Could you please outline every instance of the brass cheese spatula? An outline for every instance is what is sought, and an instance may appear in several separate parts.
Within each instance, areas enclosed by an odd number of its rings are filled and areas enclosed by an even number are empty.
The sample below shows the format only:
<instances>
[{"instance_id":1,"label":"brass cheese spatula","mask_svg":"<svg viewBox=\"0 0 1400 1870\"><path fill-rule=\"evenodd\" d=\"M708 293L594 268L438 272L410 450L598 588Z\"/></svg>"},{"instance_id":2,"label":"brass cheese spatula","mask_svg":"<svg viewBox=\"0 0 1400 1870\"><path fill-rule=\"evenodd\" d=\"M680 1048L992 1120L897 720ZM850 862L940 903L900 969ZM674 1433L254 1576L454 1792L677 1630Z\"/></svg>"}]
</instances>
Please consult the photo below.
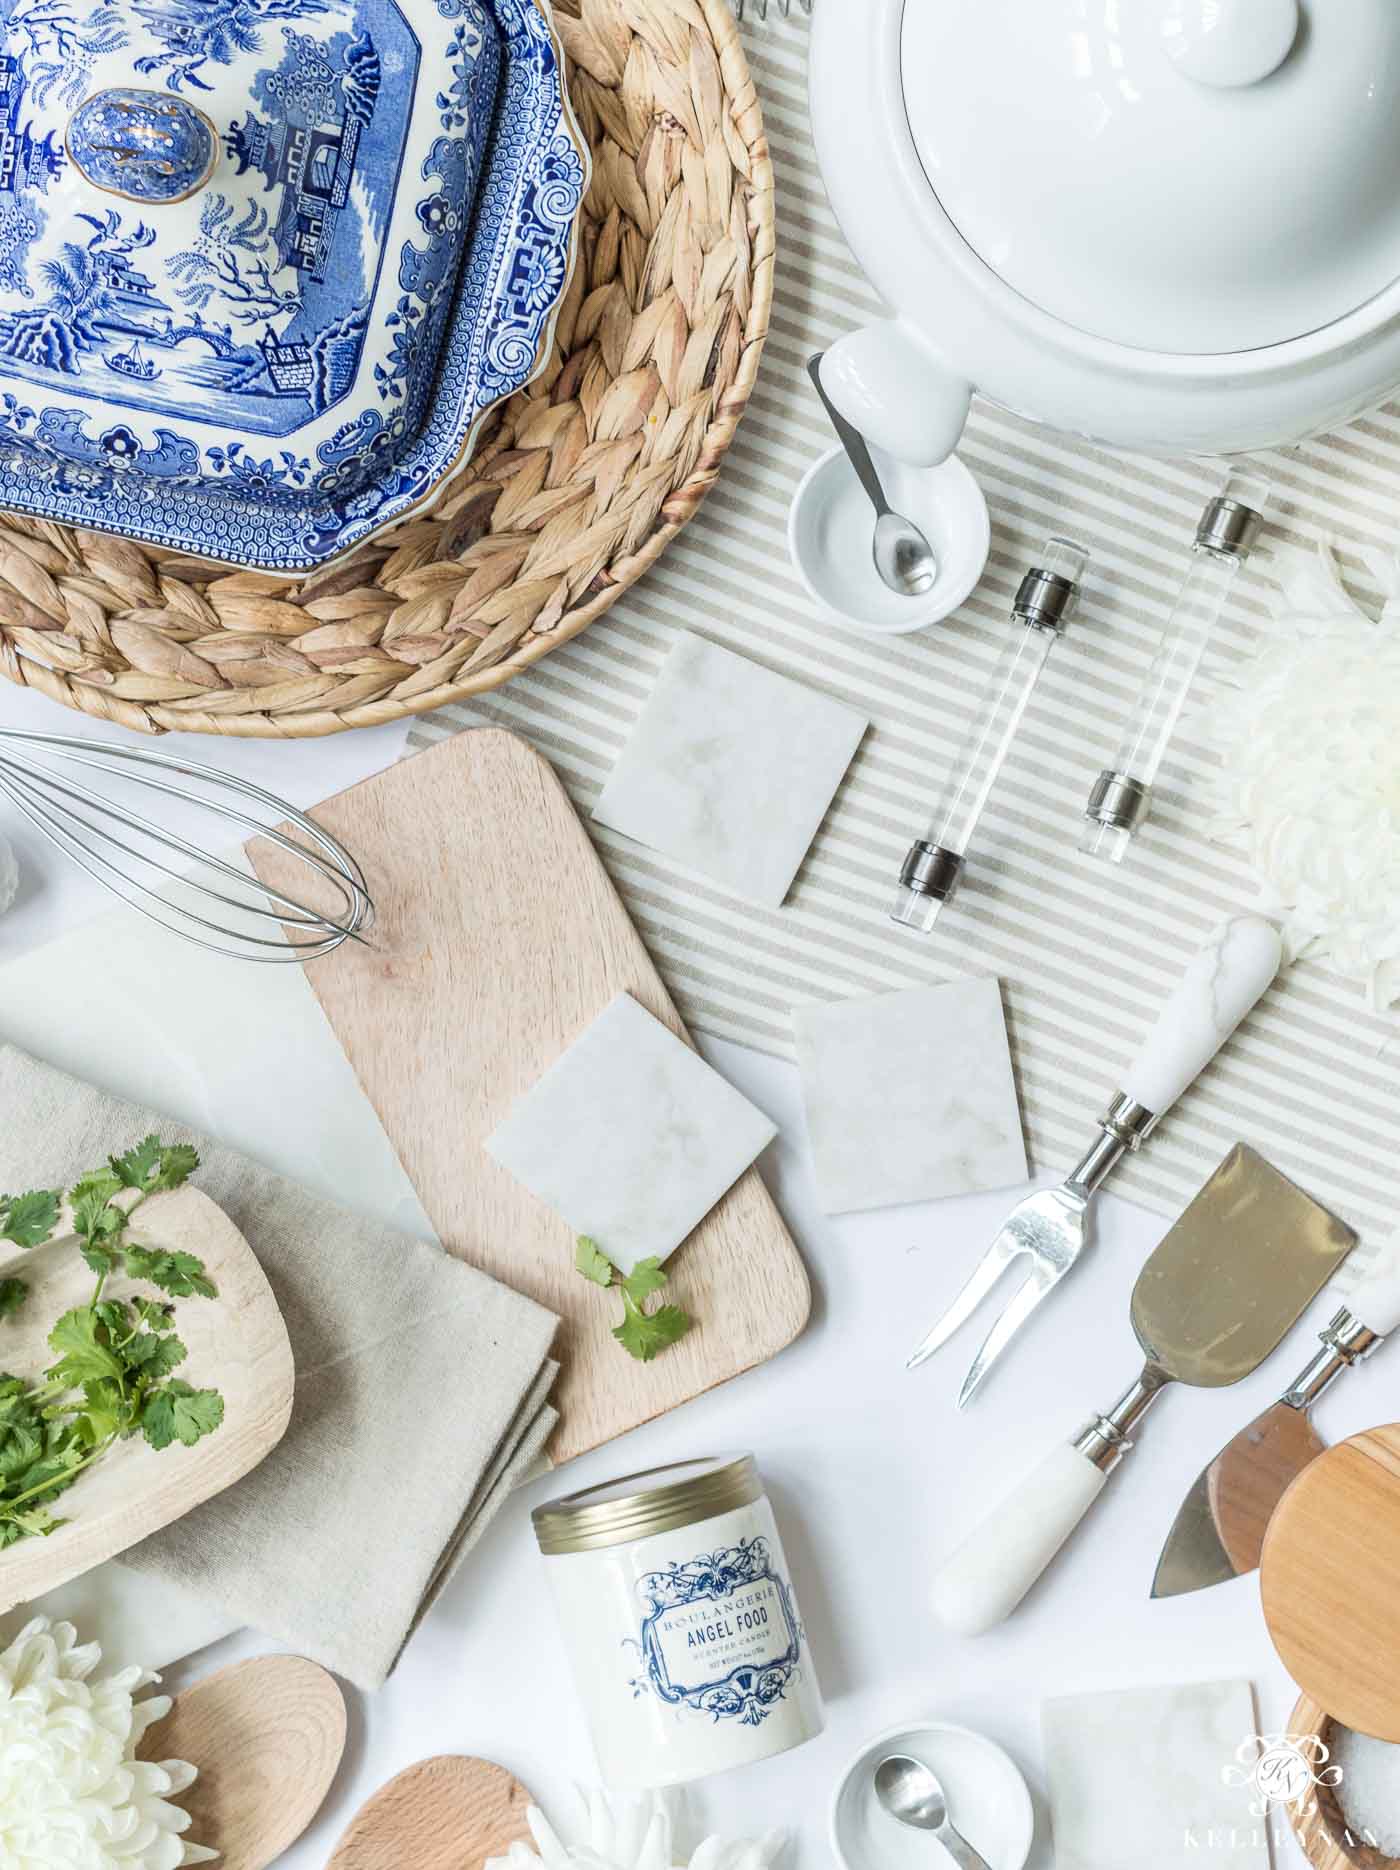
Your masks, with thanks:
<instances>
[{"instance_id":1,"label":"brass cheese spatula","mask_svg":"<svg viewBox=\"0 0 1400 1870\"><path fill-rule=\"evenodd\" d=\"M1153 1598L1171 1597L1211 1586L1256 1570L1272 1513L1293 1479L1324 1450L1325 1445L1313 1427L1308 1412L1342 1373L1371 1354L1400 1324L1400 1233L1386 1244L1352 1296L1320 1335L1322 1346L1280 1400L1238 1433L1199 1476L1178 1513L1159 1560L1152 1591Z\"/></svg>"},{"instance_id":2,"label":"brass cheese spatula","mask_svg":"<svg viewBox=\"0 0 1400 1870\"><path fill-rule=\"evenodd\" d=\"M1145 1359L1141 1374L1109 1412L1094 1418L1075 1440L1058 1448L945 1563L935 1579L934 1608L941 1621L966 1635L981 1633L1011 1613L1078 1524L1130 1447L1138 1423L1163 1389L1174 1380L1205 1388L1229 1385L1249 1374L1273 1351L1355 1243L1353 1232L1274 1169L1253 1150L1237 1144L1149 1257L1134 1287L1130 1317Z\"/></svg>"}]
</instances>

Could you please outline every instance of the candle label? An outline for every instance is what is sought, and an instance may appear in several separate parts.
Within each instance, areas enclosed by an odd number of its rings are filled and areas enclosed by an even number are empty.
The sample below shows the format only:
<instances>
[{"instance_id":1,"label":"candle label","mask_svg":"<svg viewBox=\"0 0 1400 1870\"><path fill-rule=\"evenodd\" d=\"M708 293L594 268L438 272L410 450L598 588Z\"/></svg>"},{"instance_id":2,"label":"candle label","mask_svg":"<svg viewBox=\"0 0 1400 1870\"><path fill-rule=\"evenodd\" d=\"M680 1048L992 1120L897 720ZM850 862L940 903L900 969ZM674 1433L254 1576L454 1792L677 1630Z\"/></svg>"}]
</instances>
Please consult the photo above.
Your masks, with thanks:
<instances>
[{"instance_id":1,"label":"candle label","mask_svg":"<svg viewBox=\"0 0 1400 1870\"><path fill-rule=\"evenodd\" d=\"M716 1720L736 1720L747 1726L760 1726L794 1680L802 1657L803 1632L795 1612L789 1584L775 1568L768 1540L757 1536L722 1550L703 1554L642 1576L637 1587L644 1606L639 1640L626 1645L639 1653L642 1668L630 1681L635 1695L651 1693L670 1705L686 1707Z\"/></svg>"}]
</instances>

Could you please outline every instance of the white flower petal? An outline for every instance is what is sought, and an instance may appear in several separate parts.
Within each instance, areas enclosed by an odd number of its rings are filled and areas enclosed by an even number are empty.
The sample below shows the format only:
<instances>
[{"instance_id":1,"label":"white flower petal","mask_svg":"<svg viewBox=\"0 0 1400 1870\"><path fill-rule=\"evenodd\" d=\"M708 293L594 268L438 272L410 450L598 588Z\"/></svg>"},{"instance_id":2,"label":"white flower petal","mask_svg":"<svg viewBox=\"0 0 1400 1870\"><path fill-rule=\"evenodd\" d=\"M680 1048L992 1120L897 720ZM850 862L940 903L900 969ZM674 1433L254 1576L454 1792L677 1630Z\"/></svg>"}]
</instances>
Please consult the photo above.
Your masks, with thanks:
<instances>
[{"instance_id":1,"label":"white flower petal","mask_svg":"<svg viewBox=\"0 0 1400 1870\"><path fill-rule=\"evenodd\" d=\"M211 1861L216 1853L183 1840L190 1816L167 1798L194 1783L195 1769L182 1761L144 1762L135 1759L135 1746L151 1721L169 1711L167 1697L138 1704L133 1695L158 1678L136 1667L99 1679L100 1646L79 1644L74 1626L38 1617L24 1627L0 1657L0 1865L17 1870L180 1870L183 1865Z\"/></svg>"}]
</instances>

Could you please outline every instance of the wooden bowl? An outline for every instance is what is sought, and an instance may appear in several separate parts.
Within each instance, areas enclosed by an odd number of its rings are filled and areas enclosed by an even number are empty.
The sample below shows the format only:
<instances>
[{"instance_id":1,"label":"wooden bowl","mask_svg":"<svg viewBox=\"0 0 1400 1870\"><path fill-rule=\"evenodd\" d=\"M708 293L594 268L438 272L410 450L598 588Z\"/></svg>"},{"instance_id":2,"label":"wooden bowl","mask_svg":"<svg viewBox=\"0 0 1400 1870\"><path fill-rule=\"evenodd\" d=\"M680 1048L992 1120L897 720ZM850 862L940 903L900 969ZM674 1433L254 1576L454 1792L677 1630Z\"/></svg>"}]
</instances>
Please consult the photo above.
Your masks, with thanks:
<instances>
[{"instance_id":1,"label":"wooden bowl","mask_svg":"<svg viewBox=\"0 0 1400 1870\"><path fill-rule=\"evenodd\" d=\"M1334 1789L1318 1785L1304 1806L1286 1806L1290 1825L1307 1861L1316 1870L1393 1870L1400 1862L1354 1837L1348 1828ZM1289 1721L1288 1734L1292 1739L1318 1738L1329 1747L1333 1718L1314 1700L1305 1695L1298 1700Z\"/></svg>"},{"instance_id":2,"label":"wooden bowl","mask_svg":"<svg viewBox=\"0 0 1400 1870\"><path fill-rule=\"evenodd\" d=\"M23 1539L0 1553L0 1613L70 1581L163 1527L243 1477L279 1442L290 1420L294 1382L293 1354L274 1294L249 1244L215 1203L193 1185L154 1196L142 1206L135 1236L147 1247L197 1253L218 1289L218 1298L177 1300L175 1321L189 1357L178 1373L197 1387L216 1386L225 1400L224 1423L192 1447L175 1445L158 1452L138 1437L122 1441L76 1480L56 1510L64 1523L47 1537ZM28 1305L6 1326L4 1365L20 1375L33 1375L52 1361L46 1333L63 1310L88 1303L94 1281L69 1235L32 1250L3 1269L24 1273L32 1289ZM119 1274L108 1281L108 1296L119 1298L154 1289Z\"/></svg>"}]
</instances>

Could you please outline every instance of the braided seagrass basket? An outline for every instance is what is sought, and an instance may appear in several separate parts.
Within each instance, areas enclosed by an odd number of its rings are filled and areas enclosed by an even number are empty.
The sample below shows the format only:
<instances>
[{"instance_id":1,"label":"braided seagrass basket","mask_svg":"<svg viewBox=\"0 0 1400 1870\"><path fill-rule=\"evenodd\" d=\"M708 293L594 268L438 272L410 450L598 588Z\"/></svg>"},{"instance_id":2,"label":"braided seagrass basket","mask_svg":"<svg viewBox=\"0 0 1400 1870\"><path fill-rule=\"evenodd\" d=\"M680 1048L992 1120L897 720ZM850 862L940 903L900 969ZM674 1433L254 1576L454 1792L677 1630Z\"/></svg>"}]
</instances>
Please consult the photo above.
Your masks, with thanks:
<instances>
[{"instance_id":1,"label":"braided seagrass basket","mask_svg":"<svg viewBox=\"0 0 1400 1870\"><path fill-rule=\"evenodd\" d=\"M498 686L584 629L653 563L696 510L716 476L754 383L771 308L774 250L774 185L760 108L727 0L554 0L555 19L571 61L571 97L595 164L580 222L578 267L555 326L543 374L488 419L473 463L435 505L309 576L238 572L151 547L47 523L0 516L0 668L8 678L83 712L144 732L186 731L265 738L318 736L416 714Z\"/></svg>"}]
</instances>

